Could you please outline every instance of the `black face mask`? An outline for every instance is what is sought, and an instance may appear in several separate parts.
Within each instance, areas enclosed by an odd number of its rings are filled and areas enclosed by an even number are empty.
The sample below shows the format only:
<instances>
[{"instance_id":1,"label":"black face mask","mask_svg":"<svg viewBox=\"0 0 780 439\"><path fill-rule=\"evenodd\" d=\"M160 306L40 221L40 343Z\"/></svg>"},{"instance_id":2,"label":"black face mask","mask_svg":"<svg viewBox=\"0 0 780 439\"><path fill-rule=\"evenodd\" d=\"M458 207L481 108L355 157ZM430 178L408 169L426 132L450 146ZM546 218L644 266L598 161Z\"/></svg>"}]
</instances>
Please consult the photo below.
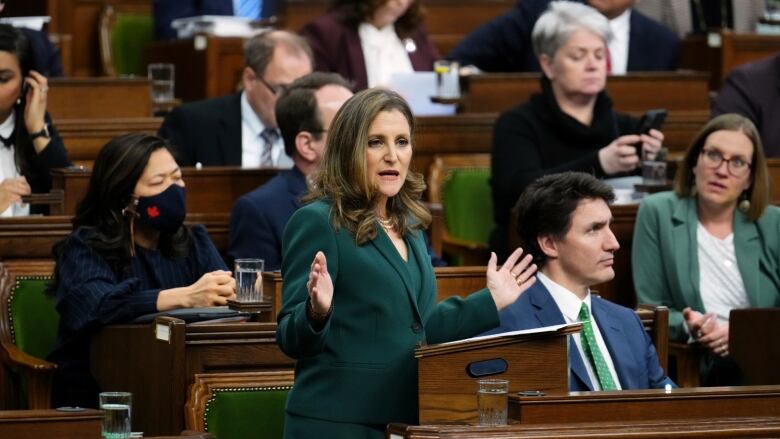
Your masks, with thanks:
<instances>
[{"instance_id":1,"label":"black face mask","mask_svg":"<svg viewBox=\"0 0 780 439\"><path fill-rule=\"evenodd\" d=\"M138 224L157 230L161 232L171 234L177 231L182 225L186 215L185 196L185 189L177 184L171 184L167 189L157 195L146 197L139 197L136 209L138 216Z\"/></svg>"}]
</instances>

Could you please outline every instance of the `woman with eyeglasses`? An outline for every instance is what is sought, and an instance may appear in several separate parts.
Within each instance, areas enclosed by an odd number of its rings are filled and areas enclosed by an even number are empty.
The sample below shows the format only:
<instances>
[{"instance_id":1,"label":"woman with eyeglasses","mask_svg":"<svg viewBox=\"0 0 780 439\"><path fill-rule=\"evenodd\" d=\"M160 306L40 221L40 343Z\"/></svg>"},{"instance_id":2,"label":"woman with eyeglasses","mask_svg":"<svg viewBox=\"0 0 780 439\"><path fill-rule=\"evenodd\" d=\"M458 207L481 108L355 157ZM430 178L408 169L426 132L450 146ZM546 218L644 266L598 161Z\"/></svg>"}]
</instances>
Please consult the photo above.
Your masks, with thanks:
<instances>
[{"instance_id":1,"label":"woman with eyeglasses","mask_svg":"<svg viewBox=\"0 0 780 439\"><path fill-rule=\"evenodd\" d=\"M634 282L639 302L663 305L670 307L669 327L671 340L696 341L708 349L701 368L703 385L719 385L738 384L738 373L729 358L729 313L731 309L780 306L780 208L768 205L770 184L763 148L757 129L749 119L737 114L726 114L714 118L697 134L677 170L673 191L651 195L643 201L638 212L633 239L632 260Z\"/></svg>"}]
</instances>

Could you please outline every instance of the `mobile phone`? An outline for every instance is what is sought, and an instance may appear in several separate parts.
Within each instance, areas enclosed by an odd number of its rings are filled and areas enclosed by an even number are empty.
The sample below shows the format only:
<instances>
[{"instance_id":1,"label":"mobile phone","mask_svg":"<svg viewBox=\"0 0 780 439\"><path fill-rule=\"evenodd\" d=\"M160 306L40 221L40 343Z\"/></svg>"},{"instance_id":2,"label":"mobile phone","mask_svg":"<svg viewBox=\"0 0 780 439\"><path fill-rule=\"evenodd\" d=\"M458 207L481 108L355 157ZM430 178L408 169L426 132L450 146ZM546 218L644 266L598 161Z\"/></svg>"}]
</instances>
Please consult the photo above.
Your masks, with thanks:
<instances>
[{"instance_id":1,"label":"mobile phone","mask_svg":"<svg viewBox=\"0 0 780 439\"><path fill-rule=\"evenodd\" d=\"M648 134L651 129L660 130L667 116L667 109L653 109L644 113L640 120L638 125L637 134ZM642 142L638 142L635 146L637 149L637 155L642 159Z\"/></svg>"}]
</instances>

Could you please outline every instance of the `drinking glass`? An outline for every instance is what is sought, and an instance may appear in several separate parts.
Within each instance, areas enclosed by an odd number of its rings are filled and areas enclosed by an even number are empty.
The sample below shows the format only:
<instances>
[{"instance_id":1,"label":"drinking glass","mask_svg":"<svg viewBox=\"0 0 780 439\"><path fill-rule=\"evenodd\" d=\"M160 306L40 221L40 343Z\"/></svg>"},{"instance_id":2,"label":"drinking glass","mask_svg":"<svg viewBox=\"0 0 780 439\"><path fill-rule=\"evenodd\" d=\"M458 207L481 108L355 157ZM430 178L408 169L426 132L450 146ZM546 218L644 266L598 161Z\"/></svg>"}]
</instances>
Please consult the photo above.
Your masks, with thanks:
<instances>
[{"instance_id":1,"label":"drinking glass","mask_svg":"<svg viewBox=\"0 0 780 439\"><path fill-rule=\"evenodd\" d=\"M509 384L508 380L498 379L482 379L478 381L478 420L480 426L501 426L507 424L508 392Z\"/></svg>"},{"instance_id":2,"label":"drinking glass","mask_svg":"<svg viewBox=\"0 0 780 439\"><path fill-rule=\"evenodd\" d=\"M237 302L247 302L252 303L262 301L263 297L262 286L262 272L264 269L264 259L235 259L235 271Z\"/></svg>"},{"instance_id":3,"label":"drinking glass","mask_svg":"<svg viewBox=\"0 0 780 439\"><path fill-rule=\"evenodd\" d=\"M104 439L121 439L130 437L131 429L132 394L127 392L101 392L99 396L100 409L104 411L101 434Z\"/></svg>"}]
</instances>

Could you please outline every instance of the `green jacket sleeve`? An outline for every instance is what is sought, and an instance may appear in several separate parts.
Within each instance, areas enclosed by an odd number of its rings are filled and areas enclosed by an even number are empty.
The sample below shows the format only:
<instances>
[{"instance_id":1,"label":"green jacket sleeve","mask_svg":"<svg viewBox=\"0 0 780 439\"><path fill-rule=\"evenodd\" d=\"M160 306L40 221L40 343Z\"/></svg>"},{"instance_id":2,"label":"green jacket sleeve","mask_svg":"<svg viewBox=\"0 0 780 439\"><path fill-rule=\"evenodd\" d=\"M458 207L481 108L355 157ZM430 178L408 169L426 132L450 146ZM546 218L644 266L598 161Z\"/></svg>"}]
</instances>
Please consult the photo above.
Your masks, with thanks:
<instances>
[{"instance_id":1,"label":"green jacket sleeve","mask_svg":"<svg viewBox=\"0 0 780 439\"><path fill-rule=\"evenodd\" d=\"M451 297L439 303L434 307L426 325L427 342L432 344L468 338L497 327L500 323L497 309L494 301L487 288L485 288L464 298L458 297Z\"/></svg>"},{"instance_id":2,"label":"green jacket sleeve","mask_svg":"<svg viewBox=\"0 0 780 439\"><path fill-rule=\"evenodd\" d=\"M319 331L314 331L307 317L306 310L308 296L307 283L314 257L318 251L323 251L326 257L328 271L335 285L338 273L338 257L335 236L329 221L327 210L310 208L307 206L298 210L291 218L284 231L282 253L283 303L277 319L277 342L284 353L293 358L311 357L321 352L329 332L332 318L328 319L324 327Z\"/></svg>"},{"instance_id":3,"label":"green jacket sleeve","mask_svg":"<svg viewBox=\"0 0 780 439\"><path fill-rule=\"evenodd\" d=\"M640 205L637 215L632 243L632 272L638 303L668 306L670 313L669 322L670 338L677 340L683 340L688 337L684 327L685 323L680 310L675 308L670 292L670 283L662 263L664 257L661 247L661 240L671 238L662 236L661 224L663 212L655 201L661 201L656 199L648 199Z\"/></svg>"}]
</instances>

